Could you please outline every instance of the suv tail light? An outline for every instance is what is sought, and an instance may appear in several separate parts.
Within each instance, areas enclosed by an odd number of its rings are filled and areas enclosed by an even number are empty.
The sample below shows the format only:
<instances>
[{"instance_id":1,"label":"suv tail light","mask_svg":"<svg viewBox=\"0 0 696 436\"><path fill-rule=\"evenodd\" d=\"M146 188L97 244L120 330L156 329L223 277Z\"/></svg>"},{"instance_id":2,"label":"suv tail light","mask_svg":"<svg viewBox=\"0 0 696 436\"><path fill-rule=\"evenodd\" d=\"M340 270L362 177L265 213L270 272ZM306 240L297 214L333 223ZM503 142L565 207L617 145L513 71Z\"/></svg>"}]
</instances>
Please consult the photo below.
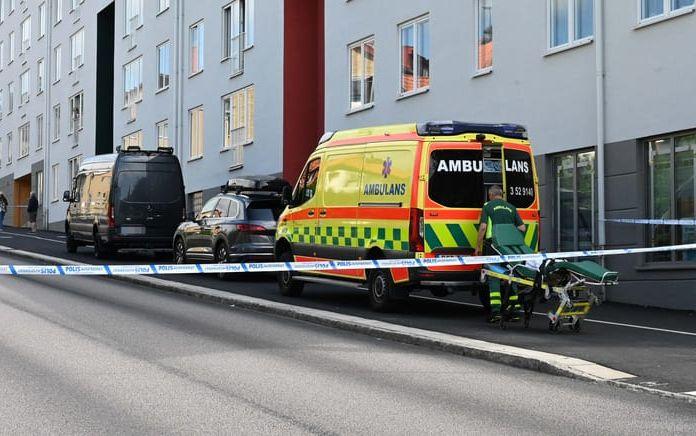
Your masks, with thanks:
<instances>
[{"instance_id":1,"label":"suv tail light","mask_svg":"<svg viewBox=\"0 0 696 436\"><path fill-rule=\"evenodd\" d=\"M114 212L113 205L109 204L107 213L108 215L108 228L112 229L116 227L115 224Z\"/></svg>"},{"instance_id":2,"label":"suv tail light","mask_svg":"<svg viewBox=\"0 0 696 436\"><path fill-rule=\"evenodd\" d=\"M421 252L425 251L424 246L424 221L422 209L412 208L410 210L409 233L409 244L411 252Z\"/></svg>"},{"instance_id":3,"label":"suv tail light","mask_svg":"<svg viewBox=\"0 0 696 436\"><path fill-rule=\"evenodd\" d=\"M237 226L237 230L241 232L251 233L258 232L263 232L267 230L265 227L259 225L249 224L238 224Z\"/></svg>"}]
</instances>

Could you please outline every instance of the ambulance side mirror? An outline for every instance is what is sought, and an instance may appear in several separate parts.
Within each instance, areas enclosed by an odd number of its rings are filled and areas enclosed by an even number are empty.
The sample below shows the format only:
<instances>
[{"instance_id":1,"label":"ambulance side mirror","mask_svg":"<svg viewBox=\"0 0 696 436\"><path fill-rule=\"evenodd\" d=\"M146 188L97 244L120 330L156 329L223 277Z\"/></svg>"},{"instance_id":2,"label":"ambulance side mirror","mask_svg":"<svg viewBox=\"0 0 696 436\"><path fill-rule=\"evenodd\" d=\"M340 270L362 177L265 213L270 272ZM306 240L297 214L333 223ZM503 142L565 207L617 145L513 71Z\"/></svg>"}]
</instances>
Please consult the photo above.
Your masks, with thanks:
<instances>
[{"instance_id":1,"label":"ambulance side mirror","mask_svg":"<svg viewBox=\"0 0 696 436\"><path fill-rule=\"evenodd\" d=\"M293 202L292 195L292 190L289 186L285 186L282 190L282 194L281 192L283 206L292 206Z\"/></svg>"}]
</instances>

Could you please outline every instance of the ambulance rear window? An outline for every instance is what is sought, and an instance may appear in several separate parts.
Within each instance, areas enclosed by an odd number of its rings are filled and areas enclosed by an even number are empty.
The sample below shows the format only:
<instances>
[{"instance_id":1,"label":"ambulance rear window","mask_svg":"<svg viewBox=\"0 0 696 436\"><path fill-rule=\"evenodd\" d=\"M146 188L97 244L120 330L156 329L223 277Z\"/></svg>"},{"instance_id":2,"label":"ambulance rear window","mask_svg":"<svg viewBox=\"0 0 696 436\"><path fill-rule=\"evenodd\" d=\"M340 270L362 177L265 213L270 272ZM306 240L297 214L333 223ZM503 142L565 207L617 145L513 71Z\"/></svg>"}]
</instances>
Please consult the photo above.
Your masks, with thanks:
<instances>
[{"instance_id":1,"label":"ambulance rear window","mask_svg":"<svg viewBox=\"0 0 696 436\"><path fill-rule=\"evenodd\" d=\"M483 204L483 167L481 150L455 150L442 149L432 151L430 159L429 180L428 192L430 199L446 207L459 208L480 208Z\"/></svg>"},{"instance_id":2,"label":"ambulance rear window","mask_svg":"<svg viewBox=\"0 0 696 436\"><path fill-rule=\"evenodd\" d=\"M535 196L534 187L533 168L530 154L525 151L509 149L504 149L505 165L505 177L507 194L506 199L515 206L522 209L530 207L534 202Z\"/></svg>"}]
</instances>

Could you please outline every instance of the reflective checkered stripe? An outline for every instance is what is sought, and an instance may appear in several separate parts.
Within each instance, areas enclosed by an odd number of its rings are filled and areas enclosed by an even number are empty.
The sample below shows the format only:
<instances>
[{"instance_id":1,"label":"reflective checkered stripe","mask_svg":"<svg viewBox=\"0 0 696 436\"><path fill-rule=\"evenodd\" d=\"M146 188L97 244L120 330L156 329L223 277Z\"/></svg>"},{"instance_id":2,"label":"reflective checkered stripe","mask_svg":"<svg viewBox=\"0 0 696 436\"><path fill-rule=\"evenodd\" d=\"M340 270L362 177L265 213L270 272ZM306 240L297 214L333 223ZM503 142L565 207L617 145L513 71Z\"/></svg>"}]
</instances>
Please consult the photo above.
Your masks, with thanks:
<instances>
[{"instance_id":1,"label":"reflective checkered stripe","mask_svg":"<svg viewBox=\"0 0 696 436\"><path fill-rule=\"evenodd\" d=\"M289 235L291 242L316 245L363 248L370 248L375 247L387 250L409 251L408 231L407 227L393 226L389 227L383 226L372 227L344 226L313 226L306 225L292 227Z\"/></svg>"},{"instance_id":2,"label":"reflective checkered stripe","mask_svg":"<svg viewBox=\"0 0 696 436\"><path fill-rule=\"evenodd\" d=\"M477 241L478 227L478 223L472 221L459 223L445 222L432 222L425 225L425 237L426 251L429 252L441 248L475 248ZM526 222L527 228L525 235L525 243L536 252L538 249L538 222Z\"/></svg>"}]
</instances>

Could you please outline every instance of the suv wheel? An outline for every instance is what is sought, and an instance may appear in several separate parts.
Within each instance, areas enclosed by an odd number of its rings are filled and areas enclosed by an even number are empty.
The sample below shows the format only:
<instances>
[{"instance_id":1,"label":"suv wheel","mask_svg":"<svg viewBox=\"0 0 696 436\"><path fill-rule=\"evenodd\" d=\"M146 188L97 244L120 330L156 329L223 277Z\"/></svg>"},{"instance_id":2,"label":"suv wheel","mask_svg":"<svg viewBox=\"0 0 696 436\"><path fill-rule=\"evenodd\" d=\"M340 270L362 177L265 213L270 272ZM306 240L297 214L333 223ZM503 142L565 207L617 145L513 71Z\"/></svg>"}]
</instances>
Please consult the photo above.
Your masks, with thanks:
<instances>
[{"instance_id":1,"label":"suv wheel","mask_svg":"<svg viewBox=\"0 0 696 436\"><path fill-rule=\"evenodd\" d=\"M227 263L228 259L228 252L226 244L222 242L217 245L215 250L214 257L215 262L222 264ZM218 277L223 280L230 276L228 273L221 272L218 273Z\"/></svg>"},{"instance_id":2,"label":"suv wheel","mask_svg":"<svg viewBox=\"0 0 696 436\"><path fill-rule=\"evenodd\" d=\"M175 239L174 248L174 264L184 264L187 262L186 255L186 251L183 239L179 237Z\"/></svg>"},{"instance_id":3,"label":"suv wheel","mask_svg":"<svg viewBox=\"0 0 696 436\"><path fill-rule=\"evenodd\" d=\"M94 233L93 240L94 238L94 256L98 259L106 259L110 255L110 251L108 247L101 240L97 233Z\"/></svg>"},{"instance_id":4,"label":"suv wheel","mask_svg":"<svg viewBox=\"0 0 696 436\"><path fill-rule=\"evenodd\" d=\"M368 274L368 288L370 305L373 310L383 312L389 311L394 309L395 303L392 297L394 293L394 288L395 286L389 273L389 271L381 270L374 270Z\"/></svg>"},{"instance_id":5,"label":"suv wheel","mask_svg":"<svg viewBox=\"0 0 696 436\"><path fill-rule=\"evenodd\" d=\"M289 297L297 297L302 294L304 287L304 283L294 279L292 271L282 271L278 273L278 282L280 293L281 295ZM281 254L278 260L281 262L293 262L294 260L292 254L286 251Z\"/></svg>"}]
</instances>

